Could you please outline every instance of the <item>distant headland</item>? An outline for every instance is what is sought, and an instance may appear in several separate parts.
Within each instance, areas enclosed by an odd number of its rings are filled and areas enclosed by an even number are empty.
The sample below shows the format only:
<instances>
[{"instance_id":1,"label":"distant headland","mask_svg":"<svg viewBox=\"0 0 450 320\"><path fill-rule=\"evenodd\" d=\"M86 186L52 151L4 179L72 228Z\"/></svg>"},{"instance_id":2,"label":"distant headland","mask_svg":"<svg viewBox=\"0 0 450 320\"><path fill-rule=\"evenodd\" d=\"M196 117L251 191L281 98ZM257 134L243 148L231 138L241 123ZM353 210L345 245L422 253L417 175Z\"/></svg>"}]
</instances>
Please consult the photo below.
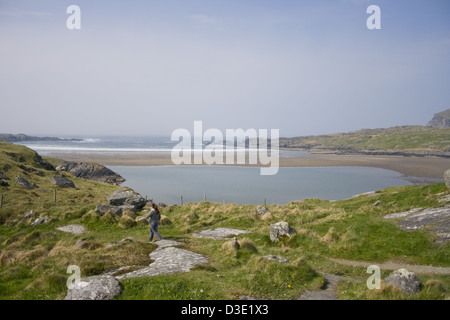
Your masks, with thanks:
<instances>
[{"instance_id":1,"label":"distant headland","mask_svg":"<svg viewBox=\"0 0 450 320\"><path fill-rule=\"evenodd\" d=\"M81 141L84 139L80 139L70 138L69 139L54 137L41 137L31 136L24 134L8 134L0 133L0 141L8 142L13 143L29 141Z\"/></svg>"}]
</instances>

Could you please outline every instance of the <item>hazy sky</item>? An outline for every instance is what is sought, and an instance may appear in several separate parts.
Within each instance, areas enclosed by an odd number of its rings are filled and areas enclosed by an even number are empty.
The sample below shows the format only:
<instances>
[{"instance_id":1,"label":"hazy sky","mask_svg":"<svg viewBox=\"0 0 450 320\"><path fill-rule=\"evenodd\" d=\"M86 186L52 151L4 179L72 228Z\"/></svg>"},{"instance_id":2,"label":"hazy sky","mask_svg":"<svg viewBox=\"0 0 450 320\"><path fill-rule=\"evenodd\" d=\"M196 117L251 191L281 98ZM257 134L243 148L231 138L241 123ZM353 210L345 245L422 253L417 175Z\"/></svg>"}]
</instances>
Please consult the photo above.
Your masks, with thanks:
<instances>
[{"instance_id":1,"label":"hazy sky","mask_svg":"<svg viewBox=\"0 0 450 320\"><path fill-rule=\"evenodd\" d=\"M306 0L167 0L121 1L44 0L38 1L0 0L0 132L13 133L68 135L138 135L169 134L178 127L193 131L193 120L202 120L204 129L251 128L279 129L281 136L319 134L411 124L425 125L435 113L450 108L450 0L338 0L328 1ZM69 30L66 25L68 5L77 4L81 10L81 30ZM369 30L366 25L368 5L378 5L381 9L381 30Z\"/></svg>"}]
</instances>

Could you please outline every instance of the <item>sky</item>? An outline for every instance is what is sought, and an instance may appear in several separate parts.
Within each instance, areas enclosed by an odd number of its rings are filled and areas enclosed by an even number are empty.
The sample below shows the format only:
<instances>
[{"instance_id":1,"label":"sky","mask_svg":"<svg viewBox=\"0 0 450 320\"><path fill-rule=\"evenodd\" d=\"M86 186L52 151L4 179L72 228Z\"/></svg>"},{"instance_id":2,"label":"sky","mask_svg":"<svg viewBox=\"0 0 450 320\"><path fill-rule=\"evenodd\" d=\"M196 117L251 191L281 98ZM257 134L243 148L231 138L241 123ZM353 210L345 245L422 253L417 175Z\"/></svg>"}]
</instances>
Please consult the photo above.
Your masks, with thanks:
<instances>
[{"instance_id":1,"label":"sky","mask_svg":"<svg viewBox=\"0 0 450 320\"><path fill-rule=\"evenodd\" d=\"M204 129L280 129L280 136L287 137L345 132L366 128L382 128L400 125L426 125L435 113L450 108L450 1L444 0L155 0L140 1L92 0L40 0L0 0L0 132L40 135L169 135L178 128L193 130L193 121L202 121ZM381 29L369 30L366 23L371 16L366 9L371 5L379 6ZM68 29L66 21L72 17L66 10L71 4L80 7L80 29Z\"/></svg>"}]
</instances>

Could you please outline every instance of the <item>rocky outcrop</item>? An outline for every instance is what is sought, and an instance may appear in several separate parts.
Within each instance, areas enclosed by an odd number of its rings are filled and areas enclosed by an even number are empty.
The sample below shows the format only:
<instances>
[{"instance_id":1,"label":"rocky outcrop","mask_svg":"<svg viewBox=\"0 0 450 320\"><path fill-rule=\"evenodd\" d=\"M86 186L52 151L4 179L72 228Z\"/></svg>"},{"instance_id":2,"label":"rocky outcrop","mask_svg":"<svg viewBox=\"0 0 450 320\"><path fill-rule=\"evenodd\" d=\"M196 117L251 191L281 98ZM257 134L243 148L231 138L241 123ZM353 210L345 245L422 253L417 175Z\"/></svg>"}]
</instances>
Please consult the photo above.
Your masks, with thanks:
<instances>
[{"instance_id":1,"label":"rocky outcrop","mask_svg":"<svg viewBox=\"0 0 450 320\"><path fill-rule=\"evenodd\" d=\"M446 110L435 114L433 118L427 125L428 127L437 128L450 128L450 109L448 109Z\"/></svg>"},{"instance_id":2,"label":"rocky outcrop","mask_svg":"<svg viewBox=\"0 0 450 320\"><path fill-rule=\"evenodd\" d=\"M58 230L64 232L71 233L75 235L80 235L84 233L85 231L85 229L83 225L75 224L70 224L72 225L68 225L56 228Z\"/></svg>"},{"instance_id":3,"label":"rocky outcrop","mask_svg":"<svg viewBox=\"0 0 450 320\"><path fill-rule=\"evenodd\" d=\"M49 181L59 187L66 188L75 188L75 186L74 182L64 177L60 176L54 176L50 178Z\"/></svg>"},{"instance_id":4,"label":"rocky outcrop","mask_svg":"<svg viewBox=\"0 0 450 320\"><path fill-rule=\"evenodd\" d=\"M170 240L161 240L154 243L159 247L150 254L150 259L155 260L148 267L117 276L118 280L146 276L154 276L187 272L196 266L207 263L208 259L202 255L194 252L176 247L183 244L179 242Z\"/></svg>"},{"instance_id":5,"label":"rocky outcrop","mask_svg":"<svg viewBox=\"0 0 450 320\"><path fill-rule=\"evenodd\" d=\"M146 205L147 201L145 198L144 198L138 193L132 190L118 190L114 192L114 193L107 197L107 200L111 206L119 206L128 205L132 206L137 210L141 209Z\"/></svg>"},{"instance_id":6,"label":"rocky outcrop","mask_svg":"<svg viewBox=\"0 0 450 320\"><path fill-rule=\"evenodd\" d=\"M109 300L119 295L122 291L122 287L120 283L115 277L109 276L103 275L105 276L94 276L82 279L70 285L66 296L64 300Z\"/></svg>"},{"instance_id":7,"label":"rocky outcrop","mask_svg":"<svg viewBox=\"0 0 450 320\"><path fill-rule=\"evenodd\" d=\"M297 232L296 231L296 230L290 226L287 222L277 222L279 223L271 224L270 227L270 238L272 242L278 242L281 238L285 237L289 237Z\"/></svg>"},{"instance_id":8,"label":"rocky outcrop","mask_svg":"<svg viewBox=\"0 0 450 320\"><path fill-rule=\"evenodd\" d=\"M28 189L32 189L36 186L33 185L25 179L23 177L19 176L17 176L15 180L17 183Z\"/></svg>"},{"instance_id":9,"label":"rocky outcrop","mask_svg":"<svg viewBox=\"0 0 450 320\"><path fill-rule=\"evenodd\" d=\"M31 224L31 226L37 226L48 223L51 221L51 218L47 217L41 217L43 218L38 218L34 220Z\"/></svg>"},{"instance_id":10,"label":"rocky outcrop","mask_svg":"<svg viewBox=\"0 0 450 320\"><path fill-rule=\"evenodd\" d=\"M383 282L387 284L391 284L396 287L407 293L415 293L419 291L421 287L421 283L419 278L414 272L409 272L405 269L400 269L391 273Z\"/></svg>"},{"instance_id":11,"label":"rocky outcrop","mask_svg":"<svg viewBox=\"0 0 450 320\"><path fill-rule=\"evenodd\" d=\"M430 231L435 232L437 237L436 242L439 243L443 243L450 240L450 205L443 207L423 209L424 208L418 208L403 212L391 214L384 216L385 219L399 219L399 228L406 230L413 230L425 228Z\"/></svg>"},{"instance_id":12,"label":"rocky outcrop","mask_svg":"<svg viewBox=\"0 0 450 320\"><path fill-rule=\"evenodd\" d=\"M448 189L450 189L450 169L446 171L445 170L444 176L444 180Z\"/></svg>"},{"instance_id":13,"label":"rocky outcrop","mask_svg":"<svg viewBox=\"0 0 450 320\"><path fill-rule=\"evenodd\" d=\"M121 183L126 180L118 174L104 166L96 163L92 163L74 162L67 161L62 164L56 167L56 171L64 171L69 172L75 176L80 178L113 184L117 184Z\"/></svg>"},{"instance_id":14,"label":"rocky outcrop","mask_svg":"<svg viewBox=\"0 0 450 320\"><path fill-rule=\"evenodd\" d=\"M224 228L218 228L216 229L212 229L204 230L198 233L194 233L192 237L199 238L221 239L226 239L232 236L236 236L240 234L247 233L250 231L236 229Z\"/></svg>"}]
</instances>

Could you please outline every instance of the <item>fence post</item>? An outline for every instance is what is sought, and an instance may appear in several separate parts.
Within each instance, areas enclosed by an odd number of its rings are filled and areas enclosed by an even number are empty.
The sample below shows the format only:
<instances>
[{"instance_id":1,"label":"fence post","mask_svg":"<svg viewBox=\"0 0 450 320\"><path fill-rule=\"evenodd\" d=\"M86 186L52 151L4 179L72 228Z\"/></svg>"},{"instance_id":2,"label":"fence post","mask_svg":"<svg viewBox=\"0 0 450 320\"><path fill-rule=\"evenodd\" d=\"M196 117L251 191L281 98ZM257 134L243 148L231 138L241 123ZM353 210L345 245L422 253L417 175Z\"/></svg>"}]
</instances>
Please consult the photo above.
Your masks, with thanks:
<instances>
[{"instance_id":1,"label":"fence post","mask_svg":"<svg viewBox=\"0 0 450 320\"><path fill-rule=\"evenodd\" d=\"M183 205L183 197L181 194L180 199L180 203L182 207Z\"/></svg>"},{"instance_id":2,"label":"fence post","mask_svg":"<svg viewBox=\"0 0 450 320\"><path fill-rule=\"evenodd\" d=\"M206 193L204 193L204 202L206 202Z\"/></svg>"},{"instance_id":3,"label":"fence post","mask_svg":"<svg viewBox=\"0 0 450 320\"><path fill-rule=\"evenodd\" d=\"M3 202L3 194L1 194L0 199L0 208L2 208Z\"/></svg>"},{"instance_id":4,"label":"fence post","mask_svg":"<svg viewBox=\"0 0 450 320\"><path fill-rule=\"evenodd\" d=\"M264 198L264 207L266 207L266 198Z\"/></svg>"}]
</instances>

